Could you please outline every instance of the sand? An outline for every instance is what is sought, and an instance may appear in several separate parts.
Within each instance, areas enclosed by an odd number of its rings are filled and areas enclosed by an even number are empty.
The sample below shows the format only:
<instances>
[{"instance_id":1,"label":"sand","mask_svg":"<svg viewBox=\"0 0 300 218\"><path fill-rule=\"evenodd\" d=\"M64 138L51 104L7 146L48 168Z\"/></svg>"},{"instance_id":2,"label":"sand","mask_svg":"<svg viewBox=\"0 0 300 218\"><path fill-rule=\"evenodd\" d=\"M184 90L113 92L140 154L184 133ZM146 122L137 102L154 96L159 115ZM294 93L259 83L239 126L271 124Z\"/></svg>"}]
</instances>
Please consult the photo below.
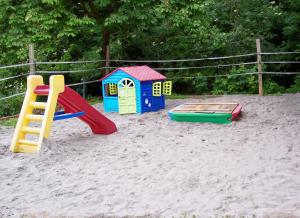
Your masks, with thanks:
<instances>
[{"instance_id":1,"label":"sand","mask_svg":"<svg viewBox=\"0 0 300 218\"><path fill-rule=\"evenodd\" d=\"M0 140L0 217L121 217L125 216L170 217L248 217L300 217L300 94L287 94L280 96L249 96L197 97L181 100L168 100L166 110L150 113L121 116L115 113L106 114L117 124L118 132L111 135L93 135L87 125L76 119L55 122L51 137L45 141L39 154L15 154L8 151L13 132L12 128L1 127ZM239 120L228 125L205 123L182 123L169 120L166 111L184 102L230 102L240 102L243 106L243 115ZM103 106L99 103L96 108L103 112Z\"/></svg>"}]
</instances>

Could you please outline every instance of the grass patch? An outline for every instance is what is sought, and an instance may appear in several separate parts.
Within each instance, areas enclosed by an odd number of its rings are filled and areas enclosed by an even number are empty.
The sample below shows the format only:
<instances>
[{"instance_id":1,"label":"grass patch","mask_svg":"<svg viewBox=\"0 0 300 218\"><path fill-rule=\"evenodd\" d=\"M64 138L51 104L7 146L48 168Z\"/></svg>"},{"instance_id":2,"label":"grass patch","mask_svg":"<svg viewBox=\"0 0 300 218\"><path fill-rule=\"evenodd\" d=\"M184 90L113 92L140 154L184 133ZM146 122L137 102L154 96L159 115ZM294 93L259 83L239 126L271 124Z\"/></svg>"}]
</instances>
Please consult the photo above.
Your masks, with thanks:
<instances>
[{"instance_id":1,"label":"grass patch","mask_svg":"<svg viewBox=\"0 0 300 218\"><path fill-rule=\"evenodd\" d=\"M19 118L10 118L8 119L0 120L0 126L4 126L15 127L17 123L18 119Z\"/></svg>"},{"instance_id":2,"label":"grass patch","mask_svg":"<svg viewBox=\"0 0 300 218\"><path fill-rule=\"evenodd\" d=\"M185 99L189 97L189 95L185 95L176 93L171 93L173 94L169 96L165 96L167 100L168 99Z\"/></svg>"},{"instance_id":3,"label":"grass patch","mask_svg":"<svg viewBox=\"0 0 300 218\"><path fill-rule=\"evenodd\" d=\"M103 102L101 101L103 100L98 97L100 96L89 96L85 99L87 100L89 104L93 105L99 103Z\"/></svg>"}]
</instances>

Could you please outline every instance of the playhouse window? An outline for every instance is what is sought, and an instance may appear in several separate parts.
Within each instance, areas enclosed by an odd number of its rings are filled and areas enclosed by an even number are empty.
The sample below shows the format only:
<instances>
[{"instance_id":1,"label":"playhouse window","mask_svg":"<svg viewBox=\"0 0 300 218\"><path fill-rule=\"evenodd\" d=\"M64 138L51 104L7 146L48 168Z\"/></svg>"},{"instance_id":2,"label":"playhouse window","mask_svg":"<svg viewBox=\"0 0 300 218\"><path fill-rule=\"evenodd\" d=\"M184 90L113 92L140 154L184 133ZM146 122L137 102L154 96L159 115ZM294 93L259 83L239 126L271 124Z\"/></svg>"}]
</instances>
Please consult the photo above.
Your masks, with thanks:
<instances>
[{"instance_id":1,"label":"playhouse window","mask_svg":"<svg viewBox=\"0 0 300 218\"><path fill-rule=\"evenodd\" d=\"M118 92L117 94L117 84L111 83L107 83L109 84L105 84L105 90L106 96L117 96Z\"/></svg>"},{"instance_id":2,"label":"playhouse window","mask_svg":"<svg viewBox=\"0 0 300 218\"><path fill-rule=\"evenodd\" d=\"M161 82L157 82L153 83L152 91L153 91L152 95L155 96L161 96Z\"/></svg>"},{"instance_id":3,"label":"playhouse window","mask_svg":"<svg viewBox=\"0 0 300 218\"><path fill-rule=\"evenodd\" d=\"M165 81L163 84L163 94L166 95L171 95L172 91L172 81Z\"/></svg>"}]
</instances>

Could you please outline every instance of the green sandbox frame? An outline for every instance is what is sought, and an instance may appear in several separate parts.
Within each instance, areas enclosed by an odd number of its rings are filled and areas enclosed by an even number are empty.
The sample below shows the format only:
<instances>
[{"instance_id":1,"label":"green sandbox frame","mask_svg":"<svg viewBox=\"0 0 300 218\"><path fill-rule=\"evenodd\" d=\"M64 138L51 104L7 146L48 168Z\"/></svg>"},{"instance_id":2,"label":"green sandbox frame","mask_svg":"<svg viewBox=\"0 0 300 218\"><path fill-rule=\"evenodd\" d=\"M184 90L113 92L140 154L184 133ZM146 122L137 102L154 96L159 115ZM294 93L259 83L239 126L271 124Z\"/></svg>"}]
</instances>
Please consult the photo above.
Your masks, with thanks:
<instances>
[{"instance_id":1,"label":"green sandbox frame","mask_svg":"<svg viewBox=\"0 0 300 218\"><path fill-rule=\"evenodd\" d=\"M232 114L228 113L177 113L170 111L168 114L171 120L177 121L180 122L209 122L221 124L228 124L232 122Z\"/></svg>"},{"instance_id":2,"label":"green sandbox frame","mask_svg":"<svg viewBox=\"0 0 300 218\"><path fill-rule=\"evenodd\" d=\"M220 124L228 124L233 122L231 121L238 117L241 112L242 106L237 103L187 103L178 106L169 111L168 114L171 120L182 122L208 122Z\"/></svg>"}]
</instances>

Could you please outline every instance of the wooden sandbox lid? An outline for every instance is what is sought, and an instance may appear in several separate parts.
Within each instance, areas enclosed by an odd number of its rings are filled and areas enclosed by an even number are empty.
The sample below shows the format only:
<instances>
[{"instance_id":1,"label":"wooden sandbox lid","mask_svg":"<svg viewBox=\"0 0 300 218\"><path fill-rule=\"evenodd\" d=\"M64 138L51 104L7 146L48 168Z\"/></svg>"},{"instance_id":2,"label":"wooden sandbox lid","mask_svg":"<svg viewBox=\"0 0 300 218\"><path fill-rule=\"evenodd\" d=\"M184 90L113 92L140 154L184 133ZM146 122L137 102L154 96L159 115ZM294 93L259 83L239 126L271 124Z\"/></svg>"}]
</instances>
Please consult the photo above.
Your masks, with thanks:
<instances>
[{"instance_id":1,"label":"wooden sandbox lid","mask_svg":"<svg viewBox=\"0 0 300 218\"><path fill-rule=\"evenodd\" d=\"M173 109L172 112L181 113L232 113L234 110L238 105L238 103L187 103L182 105L181 105Z\"/></svg>"}]
</instances>

